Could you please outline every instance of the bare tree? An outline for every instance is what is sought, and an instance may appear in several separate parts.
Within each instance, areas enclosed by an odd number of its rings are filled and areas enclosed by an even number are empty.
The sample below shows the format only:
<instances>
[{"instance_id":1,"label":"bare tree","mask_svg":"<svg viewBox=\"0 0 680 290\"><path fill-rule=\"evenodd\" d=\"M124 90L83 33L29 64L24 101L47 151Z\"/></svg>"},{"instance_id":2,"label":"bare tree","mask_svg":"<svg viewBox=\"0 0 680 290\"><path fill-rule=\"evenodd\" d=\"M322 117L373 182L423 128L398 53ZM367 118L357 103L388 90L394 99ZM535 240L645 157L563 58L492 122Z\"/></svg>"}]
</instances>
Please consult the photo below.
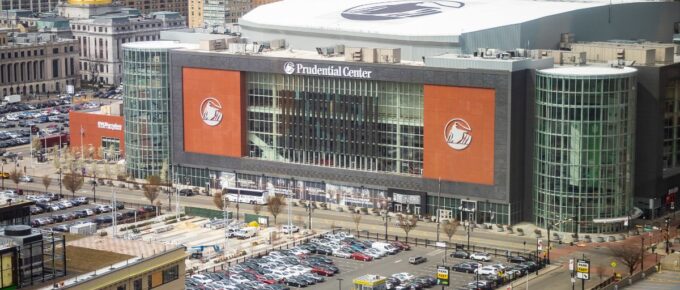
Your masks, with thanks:
<instances>
[{"instance_id":1,"label":"bare tree","mask_svg":"<svg viewBox=\"0 0 680 290\"><path fill-rule=\"evenodd\" d=\"M409 232L417 226L418 219L415 215L411 215L407 216L401 215L399 218L398 223L399 221L399 227L405 232L406 236L406 240L408 240L408 238Z\"/></svg>"},{"instance_id":2,"label":"bare tree","mask_svg":"<svg viewBox=\"0 0 680 290\"><path fill-rule=\"evenodd\" d=\"M39 137L33 137L31 141L31 145L34 152L40 152L40 151L42 148L42 144Z\"/></svg>"},{"instance_id":3,"label":"bare tree","mask_svg":"<svg viewBox=\"0 0 680 290\"><path fill-rule=\"evenodd\" d=\"M22 176L23 178L23 173L19 170L15 168L9 172L9 179L13 181L15 184L17 191L19 190L19 184L21 181Z\"/></svg>"},{"instance_id":4,"label":"bare tree","mask_svg":"<svg viewBox=\"0 0 680 290\"><path fill-rule=\"evenodd\" d=\"M360 213L354 212L352 214L352 219L355 225L355 229L357 233L359 232L358 229L361 222L362 216Z\"/></svg>"},{"instance_id":5,"label":"bare tree","mask_svg":"<svg viewBox=\"0 0 680 290\"><path fill-rule=\"evenodd\" d=\"M224 207L229 205L229 200L224 198L224 196L222 192L218 192L213 195L213 202L216 207L220 210L224 210Z\"/></svg>"},{"instance_id":6,"label":"bare tree","mask_svg":"<svg viewBox=\"0 0 680 290\"><path fill-rule=\"evenodd\" d=\"M84 179L83 175L75 170L71 170L64 174L62 182L64 187L68 190L72 192L72 197L75 197L75 192L81 189L84 183Z\"/></svg>"},{"instance_id":7,"label":"bare tree","mask_svg":"<svg viewBox=\"0 0 680 290\"><path fill-rule=\"evenodd\" d=\"M267 208L269 212L274 218L274 223L275 225L277 221L277 217L281 212L283 208L286 204L282 196L270 196L268 199Z\"/></svg>"},{"instance_id":8,"label":"bare tree","mask_svg":"<svg viewBox=\"0 0 680 290\"><path fill-rule=\"evenodd\" d=\"M50 186L52 182L52 178L48 175L50 174L45 174L42 178L42 183L45 188L46 193L47 192L49 187Z\"/></svg>"},{"instance_id":9,"label":"bare tree","mask_svg":"<svg viewBox=\"0 0 680 290\"><path fill-rule=\"evenodd\" d=\"M609 248L612 254L612 256L620 260L622 264L628 267L629 273L632 275L636 268L642 261L642 254L641 249L637 242L641 239L631 239L619 244L612 244Z\"/></svg>"},{"instance_id":10,"label":"bare tree","mask_svg":"<svg viewBox=\"0 0 680 290\"><path fill-rule=\"evenodd\" d=\"M154 201L158 198L159 195L160 177L156 175L151 175L146 178L147 183L143 185L143 189L144 195L150 202L151 205L154 205Z\"/></svg>"},{"instance_id":11,"label":"bare tree","mask_svg":"<svg viewBox=\"0 0 680 290\"><path fill-rule=\"evenodd\" d=\"M455 234L460 224L461 223L457 220L453 219L452 220L448 220L444 222L441 229L447 236L450 244L452 238Z\"/></svg>"},{"instance_id":12,"label":"bare tree","mask_svg":"<svg viewBox=\"0 0 680 290\"><path fill-rule=\"evenodd\" d=\"M261 207L262 208L260 204L256 204L253 206L253 210L256 215L259 215L261 211Z\"/></svg>"}]
</instances>

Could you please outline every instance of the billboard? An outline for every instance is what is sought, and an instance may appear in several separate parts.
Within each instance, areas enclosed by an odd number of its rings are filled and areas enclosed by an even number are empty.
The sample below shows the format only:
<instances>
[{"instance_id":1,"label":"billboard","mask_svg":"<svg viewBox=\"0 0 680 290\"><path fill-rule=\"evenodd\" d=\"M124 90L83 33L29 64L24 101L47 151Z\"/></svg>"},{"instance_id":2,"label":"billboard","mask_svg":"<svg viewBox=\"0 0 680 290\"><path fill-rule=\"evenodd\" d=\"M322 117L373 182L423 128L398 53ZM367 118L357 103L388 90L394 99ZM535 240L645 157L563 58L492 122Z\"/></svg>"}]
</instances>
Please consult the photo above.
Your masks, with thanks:
<instances>
[{"instance_id":1,"label":"billboard","mask_svg":"<svg viewBox=\"0 0 680 290\"><path fill-rule=\"evenodd\" d=\"M245 101L244 84L245 78L242 72L222 70L191 68L184 67L183 72L183 109L184 151L194 153L232 157L241 157L246 155Z\"/></svg>"},{"instance_id":2,"label":"billboard","mask_svg":"<svg viewBox=\"0 0 680 290\"><path fill-rule=\"evenodd\" d=\"M494 149L495 107L495 93L494 89L445 86L424 85L424 162L423 177L450 181L490 185L494 185Z\"/></svg>"}]
</instances>

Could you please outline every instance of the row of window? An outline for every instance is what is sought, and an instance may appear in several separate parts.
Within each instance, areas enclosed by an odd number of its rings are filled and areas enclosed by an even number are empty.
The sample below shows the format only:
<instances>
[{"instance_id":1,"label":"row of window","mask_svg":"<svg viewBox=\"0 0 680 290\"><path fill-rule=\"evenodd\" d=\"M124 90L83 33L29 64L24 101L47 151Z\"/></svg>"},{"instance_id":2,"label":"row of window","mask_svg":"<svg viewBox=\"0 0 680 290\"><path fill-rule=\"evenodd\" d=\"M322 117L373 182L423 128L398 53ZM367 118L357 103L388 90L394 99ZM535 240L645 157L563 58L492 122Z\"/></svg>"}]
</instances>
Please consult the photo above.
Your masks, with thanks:
<instances>
[{"instance_id":1,"label":"row of window","mask_svg":"<svg viewBox=\"0 0 680 290\"><path fill-rule=\"evenodd\" d=\"M179 278L179 265L175 265L165 269L153 272L146 277L146 288L143 287L144 285L143 277L139 277L133 280L132 281L131 290L142 290L153 289L176 280ZM124 282L126 283L116 286L116 290L128 290L128 282Z\"/></svg>"},{"instance_id":2,"label":"row of window","mask_svg":"<svg viewBox=\"0 0 680 290\"><path fill-rule=\"evenodd\" d=\"M10 52L4 52L0 53L0 59L10 59L15 58L15 59L28 57L39 56L44 56L46 52L42 49L25 50ZM51 50L53 54L59 54L62 50L65 53L72 52L74 51L74 46L66 46L61 50L59 47L55 47Z\"/></svg>"}]
</instances>

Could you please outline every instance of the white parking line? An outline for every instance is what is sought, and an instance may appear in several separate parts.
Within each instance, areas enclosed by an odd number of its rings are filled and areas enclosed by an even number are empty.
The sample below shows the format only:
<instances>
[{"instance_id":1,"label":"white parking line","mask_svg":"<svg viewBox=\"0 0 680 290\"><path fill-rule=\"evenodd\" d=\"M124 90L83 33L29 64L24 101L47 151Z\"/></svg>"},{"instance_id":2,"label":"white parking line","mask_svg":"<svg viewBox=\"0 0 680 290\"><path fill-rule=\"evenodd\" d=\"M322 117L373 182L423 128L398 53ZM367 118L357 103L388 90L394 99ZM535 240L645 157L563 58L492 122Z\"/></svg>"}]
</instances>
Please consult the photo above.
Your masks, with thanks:
<instances>
[{"instance_id":1,"label":"white parking line","mask_svg":"<svg viewBox=\"0 0 680 290\"><path fill-rule=\"evenodd\" d=\"M394 261L395 264L400 263L402 260L401 259L399 260Z\"/></svg>"}]
</instances>

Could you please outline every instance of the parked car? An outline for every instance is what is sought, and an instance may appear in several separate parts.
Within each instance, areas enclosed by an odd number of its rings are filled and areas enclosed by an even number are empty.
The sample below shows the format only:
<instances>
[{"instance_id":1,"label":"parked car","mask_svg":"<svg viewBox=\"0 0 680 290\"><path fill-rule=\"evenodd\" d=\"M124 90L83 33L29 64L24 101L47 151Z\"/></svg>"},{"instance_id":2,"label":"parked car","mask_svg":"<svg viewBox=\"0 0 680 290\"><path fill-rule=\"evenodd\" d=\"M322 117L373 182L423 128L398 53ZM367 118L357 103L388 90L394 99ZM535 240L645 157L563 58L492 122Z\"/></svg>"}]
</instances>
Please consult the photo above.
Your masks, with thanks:
<instances>
[{"instance_id":1,"label":"parked car","mask_svg":"<svg viewBox=\"0 0 680 290\"><path fill-rule=\"evenodd\" d=\"M457 272L469 273L473 273L477 268L477 266L470 263L460 263L453 266L452 269Z\"/></svg>"},{"instance_id":2,"label":"parked car","mask_svg":"<svg viewBox=\"0 0 680 290\"><path fill-rule=\"evenodd\" d=\"M411 264L415 265L423 263L427 261L427 258L420 256L413 256L415 257L410 257L408 262Z\"/></svg>"},{"instance_id":3,"label":"parked car","mask_svg":"<svg viewBox=\"0 0 680 290\"><path fill-rule=\"evenodd\" d=\"M182 196L194 196L195 194L195 192L191 189L182 189L179 191L179 195Z\"/></svg>"},{"instance_id":4,"label":"parked car","mask_svg":"<svg viewBox=\"0 0 680 290\"><path fill-rule=\"evenodd\" d=\"M287 234L288 233L294 233L299 232L300 228L294 225L283 225L282 228L282 232Z\"/></svg>"},{"instance_id":5,"label":"parked car","mask_svg":"<svg viewBox=\"0 0 680 290\"><path fill-rule=\"evenodd\" d=\"M491 266L483 266L485 267L478 268L474 270L474 273L477 274L483 275L494 274L498 274L499 269Z\"/></svg>"},{"instance_id":6,"label":"parked car","mask_svg":"<svg viewBox=\"0 0 680 290\"><path fill-rule=\"evenodd\" d=\"M467 252L463 250L456 250L455 252L450 254L451 257L458 258L466 259L469 258L470 254Z\"/></svg>"},{"instance_id":7,"label":"parked car","mask_svg":"<svg viewBox=\"0 0 680 290\"><path fill-rule=\"evenodd\" d=\"M508 258L508 262L513 263L523 263L528 261L530 260L522 256L512 256Z\"/></svg>"},{"instance_id":8,"label":"parked car","mask_svg":"<svg viewBox=\"0 0 680 290\"><path fill-rule=\"evenodd\" d=\"M20 182L28 183L33 182L33 178L29 176L25 175L22 175L20 178Z\"/></svg>"},{"instance_id":9,"label":"parked car","mask_svg":"<svg viewBox=\"0 0 680 290\"><path fill-rule=\"evenodd\" d=\"M474 260L479 261L487 262L491 261L491 257L490 254L483 252L477 252L470 255L469 258Z\"/></svg>"}]
</instances>

